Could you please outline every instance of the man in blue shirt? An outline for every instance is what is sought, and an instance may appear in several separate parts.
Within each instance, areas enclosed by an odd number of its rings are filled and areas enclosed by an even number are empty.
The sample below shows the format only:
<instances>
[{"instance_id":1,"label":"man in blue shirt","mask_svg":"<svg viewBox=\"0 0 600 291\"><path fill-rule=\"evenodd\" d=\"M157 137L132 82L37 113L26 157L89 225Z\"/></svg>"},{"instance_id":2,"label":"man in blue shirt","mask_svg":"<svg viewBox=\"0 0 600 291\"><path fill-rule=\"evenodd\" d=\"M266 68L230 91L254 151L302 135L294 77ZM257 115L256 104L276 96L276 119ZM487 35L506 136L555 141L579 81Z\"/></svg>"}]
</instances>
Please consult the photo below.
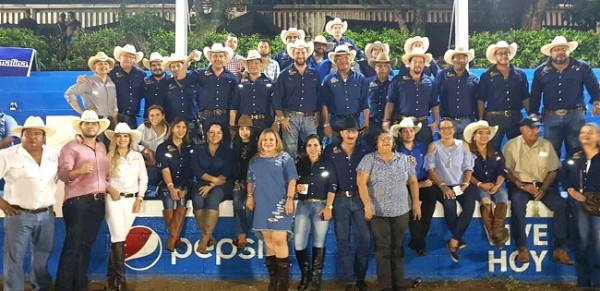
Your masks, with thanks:
<instances>
[{"instance_id":1,"label":"man in blue shirt","mask_svg":"<svg viewBox=\"0 0 600 291\"><path fill-rule=\"evenodd\" d=\"M178 117L187 121L187 126L189 135L196 144L200 138L197 131L198 121L198 108L199 98L197 86L192 85L184 85L177 81L176 77L183 68L186 56L179 56L175 54L171 54L165 61L165 67L171 71L172 78L162 83L160 97L162 101L165 113L165 119L169 124Z\"/></svg>"},{"instance_id":2,"label":"man in blue shirt","mask_svg":"<svg viewBox=\"0 0 600 291\"><path fill-rule=\"evenodd\" d=\"M347 21L343 21L337 17L332 20L328 21L324 30L329 34L333 36L327 40L330 42L333 42L335 47L336 47L342 44L349 44L356 49L357 53L356 54L357 58L360 59L364 58L363 52L357 47L356 42L352 39L342 35L347 31L348 27Z\"/></svg>"},{"instance_id":3,"label":"man in blue shirt","mask_svg":"<svg viewBox=\"0 0 600 291\"><path fill-rule=\"evenodd\" d=\"M429 47L429 41L428 37L415 36L406 40L404 44L404 50L406 53L411 52L416 48L420 48L427 52ZM432 59L431 63L423 69L423 74L429 76L433 79L436 77L440 70L440 69L435 59ZM398 74L409 74L409 68L405 66L400 66Z\"/></svg>"},{"instance_id":4,"label":"man in blue shirt","mask_svg":"<svg viewBox=\"0 0 600 291\"><path fill-rule=\"evenodd\" d=\"M466 68L468 63L472 61L474 57L474 49L468 50L462 46L457 48L448 50L444 56L444 60L453 66L443 70L437 75L435 80L440 102L440 114L442 118L449 118L453 120L455 131L455 138L462 139L464 128L476 118L477 106L477 96L479 88L479 78L473 74Z\"/></svg>"},{"instance_id":5,"label":"man in blue shirt","mask_svg":"<svg viewBox=\"0 0 600 291\"><path fill-rule=\"evenodd\" d=\"M148 108L153 105L163 106L162 101L160 97L160 88L162 84L170 79L171 77L166 75L164 66L163 62L163 58L158 52L154 52L150 55L150 59L144 58L142 62L145 67L151 71L151 75L145 78L144 81L145 84L144 89L145 102L144 109L144 118L147 118L148 114Z\"/></svg>"},{"instance_id":6,"label":"man in blue shirt","mask_svg":"<svg viewBox=\"0 0 600 291\"><path fill-rule=\"evenodd\" d=\"M273 59L278 62L281 71L285 70L288 67L294 63L293 56L289 55L287 48L287 44L293 43L297 40L301 40L304 41L305 37L305 32L301 29L294 28L290 28L287 30L283 30L280 35L281 40L286 46L282 51L278 52ZM312 53L307 56L308 58Z\"/></svg>"},{"instance_id":7,"label":"man in blue shirt","mask_svg":"<svg viewBox=\"0 0 600 291\"><path fill-rule=\"evenodd\" d=\"M332 42L328 42L323 35L319 35L314 38L313 42L314 46L314 50L313 54L309 57L308 64L310 68L317 70L322 62L323 61L328 59L328 54L326 53L333 49L334 45Z\"/></svg>"},{"instance_id":8,"label":"man in blue shirt","mask_svg":"<svg viewBox=\"0 0 600 291\"><path fill-rule=\"evenodd\" d=\"M382 52L384 52L389 55L390 49L388 43L383 43L379 41L375 41L374 43L370 43L366 45L364 52L365 58L356 62L359 65L360 71L365 77L369 78L376 75L376 72L373 66L369 65L369 61L376 59L378 55ZM395 67L395 63L391 66L391 67Z\"/></svg>"},{"instance_id":9,"label":"man in blue shirt","mask_svg":"<svg viewBox=\"0 0 600 291\"><path fill-rule=\"evenodd\" d=\"M370 231L365 216L364 206L358 194L358 189L356 179L356 169L362 158L372 150L369 146L357 143L360 131L357 121L353 118L349 117L344 119L339 129L342 140L341 142L329 144L324 151L323 158L332 161L335 168L338 186L333 205L333 212L337 244L337 250L343 279L346 286L345 290L355 290L355 286L360 290L368 290L365 281L370 251ZM355 227L357 238L356 252L352 257L350 240L351 224Z\"/></svg>"},{"instance_id":10,"label":"man in blue shirt","mask_svg":"<svg viewBox=\"0 0 600 291\"><path fill-rule=\"evenodd\" d=\"M124 47L117 46L114 50L114 54L115 60L119 62L108 75L115 85L116 88L118 115L119 122L125 122L132 128L137 128L137 117L139 113L141 100L144 96L145 79L146 75L144 71L135 65L141 61L143 57L143 52L137 52L134 46L127 43Z\"/></svg>"},{"instance_id":11,"label":"man in blue shirt","mask_svg":"<svg viewBox=\"0 0 600 291\"><path fill-rule=\"evenodd\" d=\"M387 101L388 89L393 78L390 74L391 68L397 63L397 59L390 60L389 55L383 51L378 53L377 57L369 60L368 61L369 66L374 69L376 75L367 78L366 80L369 85L368 91L369 119L370 129L367 135L366 141L369 146L375 147L377 135L381 132L384 115L384 112Z\"/></svg>"},{"instance_id":12,"label":"man in blue shirt","mask_svg":"<svg viewBox=\"0 0 600 291\"><path fill-rule=\"evenodd\" d=\"M388 92L382 128L389 130L391 125L399 122L406 117L410 117L415 121L423 124L423 128L416 134L415 139L419 142L428 145L433 139L433 133L436 129L439 122L439 109L437 95L437 89L432 78L423 73L424 68L432 61L432 55L419 48L417 48L412 51L403 55L402 60L405 65L409 67L409 74L405 75L396 75L393 79ZM429 119L430 112L432 116L433 120L430 124Z\"/></svg>"},{"instance_id":13,"label":"man in blue shirt","mask_svg":"<svg viewBox=\"0 0 600 291\"><path fill-rule=\"evenodd\" d=\"M551 43L542 46L541 51L544 55L548 56L549 60L538 67L535 71L531 90L530 113L538 113L543 96L544 137L550 141L559 155L564 141L567 157L573 154L575 148L579 147L578 134L585 121L586 104L584 99L583 90L585 86L590 96L589 103L593 104L592 115L596 116L600 115L600 90L597 79L589 65L581 60L570 58L570 54L579 44L574 41L568 42L564 36L557 36Z\"/></svg>"},{"instance_id":14,"label":"man in blue shirt","mask_svg":"<svg viewBox=\"0 0 600 291\"><path fill-rule=\"evenodd\" d=\"M519 123L522 116L521 109L524 108L529 112L529 86L525 72L509 63L515 55L517 51L517 43L511 43L510 45L505 41L499 41L498 43L490 45L486 51L486 59L494 65L481 75L479 91L477 104L479 120L487 120L490 126L498 126L498 130L491 141L496 151L500 151L501 144L505 135L507 136L507 141L520 135Z\"/></svg>"},{"instance_id":15,"label":"man in blue shirt","mask_svg":"<svg viewBox=\"0 0 600 291\"><path fill-rule=\"evenodd\" d=\"M369 124L369 111L367 94L368 92L368 84L365 77L362 74L351 69L350 66L356 54L356 51L351 51L347 45L340 45L335 48L335 52L329 52L329 60L337 66L337 70L325 77L322 84L322 95L325 103L323 104L322 111L324 131L324 135L332 139L332 143L339 143L339 134L333 134L331 126L338 127L349 117L353 118L358 122L361 111L363 114L363 121L362 128L366 129L362 133L363 139L368 132Z\"/></svg>"}]
</instances>

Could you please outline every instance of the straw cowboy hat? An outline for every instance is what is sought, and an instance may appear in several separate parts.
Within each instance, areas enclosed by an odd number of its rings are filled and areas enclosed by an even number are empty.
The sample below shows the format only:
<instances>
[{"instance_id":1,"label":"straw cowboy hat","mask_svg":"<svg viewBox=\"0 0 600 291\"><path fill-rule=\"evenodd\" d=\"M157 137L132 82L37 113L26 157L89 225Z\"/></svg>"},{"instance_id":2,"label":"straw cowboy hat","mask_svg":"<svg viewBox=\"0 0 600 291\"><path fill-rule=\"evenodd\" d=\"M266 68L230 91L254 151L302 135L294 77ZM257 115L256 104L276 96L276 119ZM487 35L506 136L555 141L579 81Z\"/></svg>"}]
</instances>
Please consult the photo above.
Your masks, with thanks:
<instances>
[{"instance_id":1,"label":"straw cowboy hat","mask_svg":"<svg viewBox=\"0 0 600 291\"><path fill-rule=\"evenodd\" d=\"M135 63L139 63L143 58L144 54L143 52L138 52L134 46L130 44L127 44L123 47L118 46L114 48L113 57L114 55L115 60L120 60L120 57L122 53L127 53L132 54L136 56Z\"/></svg>"},{"instance_id":2,"label":"straw cowboy hat","mask_svg":"<svg viewBox=\"0 0 600 291\"><path fill-rule=\"evenodd\" d=\"M329 52L328 55L328 59L332 62L330 63L335 64L335 57L338 55L350 55L350 62L354 60L356 56L356 52L355 50L351 50L349 46L346 44L341 44L336 47L335 48L334 52Z\"/></svg>"},{"instance_id":3,"label":"straw cowboy hat","mask_svg":"<svg viewBox=\"0 0 600 291\"><path fill-rule=\"evenodd\" d=\"M431 62L433 58L431 54L426 52L423 48L419 47L414 49L410 52L405 53L401 58L402 62L407 66L409 65L410 61L411 58L416 56L419 57L423 57L425 65L428 66Z\"/></svg>"},{"instance_id":4,"label":"straw cowboy hat","mask_svg":"<svg viewBox=\"0 0 600 291\"><path fill-rule=\"evenodd\" d=\"M424 51L427 51L429 47L429 41L428 37L424 37L416 36L406 40L404 46L404 51L406 52L410 52L412 47L416 42L420 42L422 43L422 47Z\"/></svg>"},{"instance_id":5,"label":"straw cowboy hat","mask_svg":"<svg viewBox=\"0 0 600 291\"><path fill-rule=\"evenodd\" d=\"M578 42L574 41L568 42L566 38L563 36L556 36L552 41L550 44L543 45L540 50L542 54L547 55L545 56L550 56L550 52L554 47L561 46L566 46L568 49L569 53L575 50L578 46Z\"/></svg>"},{"instance_id":6,"label":"straw cowboy hat","mask_svg":"<svg viewBox=\"0 0 600 291\"><path fill-rule=\"evenodd\" d=\"M299 48L306 48L307 50L307 57L313 54L314 50L314 45L312 41L307 43L303 39L299 39L292 43L288 43L286 47L287 54L291 57L293 58L293 50Z\"/></svg>"},{"instance_id":7,"label":"straw cowboy hat","mask_svg":"<svg viewBox=\"0 0 600 291\"><path fill-rule=\"evenodd\" d=\"M487 121L483 120L479 120L479 121L467 125L463 132L463 134L464 140L470 143L472 141L472 137L475 132L480 129L489 129L490 131L490 135L489 140L491 140L495 135L496 134L499 127L497 126L490 126Z\"/></svg>"},{"instance_id":8,"label":"straw cowboy hat","mask_svg":"<svg viewBox=\"0 0 600 291\"><path fill-rule=\"evenodd\" d=\"M496 64L496 60L494 56L494 55L498 49L502 49L504 48L508 49L509 53L508 57L509 61L513 59L517 51L518 46L514 42L509 45L506 41L500 41L495 44L490 45L486 50L486 57L489 62L493 64Z\"/></svg>"},{"instance_id":9,"label":"straw cowboy hat","mask_svg":"<svg viewBox=\"0 0 600 291\"><path fill-rule=\"evenodd\" d=\"M282 41L284 44L288 42L286 40L289 34L294 34L298 36L298 40L304 40L305 38L305 34L304 30L295 28L289 28L288 30L284 30L281 32L280 37Z\"/></svg>"},{"instance_id":10,"label":"straw cowboy hat","mask_svg":"<svg viewBox=\"0 0 600 291\"><path fill-rule=\"evenodd\" d=\"M211 58L211 57L213 53L225 53L226 58L225 62L227 62L233 58L234 54L233 50L225 45L224 47L222 43L215 43L210 47L206 47L203 49L203 53L210 62Z\"/></svg>"},{"instance_id":11,"label":"straw cowboy hat","mask_svg":"<svg viewBox=\"0 0 600 291\"><path fill-rule=\"evenodd\" d=\"M471 62L474 58L475 53L473 49L467 50L465 49L467 48L461 47L460 46L453 49L448 50L444 55L444 58L445 62L449 64L453 64L452 60L454 56L458 54L462 54L467 56L467 62Z\"/></svg>"},{"instance_id":12,"label":"straw cowboy hat","mask_svg":"<svg viewBox=\"0 0 600 291\"><path fill-rule=\"evenodd\" d=\"M257 129L259 127L255 127L253 124L252 119L250 116L246 115L242 115L239 119L236 125L231 126L229 127L235 131L236 131L241 127L249 127L253 129Z\"/></svg>"},{"instance_id":13,"label":"straw cowboy hat","mask_svg":"<svg viewBox=\"0 0 600 291\"><path fill-rule=\"evenodd\" d=\"M106 53L102 52L98 52L95 56L90 57L88 60L88 66L92 72L93 71L95 70L95 64L98 62L108 62L109 64L109 71L113 69L115 64L115 60L107 56Z\"/></svg>"},{"instance_id":14,"label":"straw cowboy hat","mask_svg":"<svg viewBox=\"0 0 600 291\"><path fill-rule=\"evenodd\" d=\"M172 63L176 63L178 62L183 63L187 60L187 56L183 56L173 53L168 57L164 58L164 65L165 69L169 69L170 71L170 66Z\"/></svg>"},{"instance_id":15,"label":"straw cowboy hat","mask_svg":"<svg viewBox=\"0 0 600 291\"><path fill-rule=\"evenodd\" d=\"M389 46L387 43L383 43L379 41L375 41L374 43L370 43L366 45L364 53L368 60L372 58L372 51L375 47L379 47L387 54L389 54L390 50Z\"/></svg>"},{"instance_id":16,"label":"straw cowboy hat","mask_svg":"<svg viewBox=\"0 0 600 291\"><path fill-rule=\"evenodd\" d=\"M142 60L143 66L147 68L147 69L151 69L151 63L154 62L163 62L165 58L159 53L157 52L152 52L149 59L145 58Z\"/></svg>"},{"instance_id":17,"label":"straw cowboy hat","mask_svg":"<svg viewBox=\"0 0 600 291\"><path fill-rule=\"evenodd\" d=\"M342 34L346 32L348 27L348 25L347 21L342 21L341 18L340 18L337 17L332 20L328 21L326 25L325 30L328 34L333 35L334 35L333 30L334 29L332 29L334 25L341 25L342 27L341 32Z\"/></svg>"},{"instance_id":18,"label":"straw cowboy hat","mask_svg":"<svg viewBox=\"0 0 600 291\"><path fill-rule=\"evenodd\" d=\"M261 64L260 63L260 68L261 70L269 65L270 61L269 58L263 58L260 53L256 50L249 50L246 58L241 58L240 62L243 67L247 68L248 66L248 61L253 60L260 60Z\"/></svg>"},{"instance_id":19,"label":"straw cowboy hat","mask_svg":"<svg viewBox=\"0 0 600 291\"><path fill-rule=\"evenodd\" d=\"M415 135L422 127L422 123L419 123L415 125L413 118L408 117L404 117L399 124L396 124L392 126L391 125L390 132L394 137L398 137L400 136L400 132L402 128L413 128Z\"/></svg>"},{"instance_id":20,"label":"straw cowboy hat","mask_svg":"<svg viewBox=\"0 0 600 291\"><path fill-rule=\"evenodd\" d=\"M103 132L109 127L110 123L109 119L104 118L100 119L95 111L91 110L85 110L82 114L80 118L72 121L72 126L77 134L81 135L80 123L83 122L98 122L100 126L100 128L97 134L98 135L99 135Z\"/></svg>"},{"instance_id":21,"label":"straw cowboy hat","mask_svg":"<svg viewBox=\"0 0 600 291\"><path fill-rule=\"evenodd\" d=\"M11 131L12 131L14 135L19 137L21 136L23 131L27 129L36 129L44 131L46 136L50 136L54 135L55 131L55 129L51 127L45 126L43 121L41 117L37 116L29 116L26 120L22 127L18 125L12 127Z\"/></svg>"},{"instance_id":22,"label":"straw cowboy hat","mask_svg":"<svg viewBox=\"0 0 600 291\"><path fill-rule=\"evenodd\" d=\"M137 145L141 140L141 132L135 129L131 129L128 125L129 124L125 123L122 122L117 124L114 130L106 130L105 134L108 139L112 141L116 134L129 134L131 138L130 141L131 141L131 145Z\"/></svg>"},{"instance_id":23,"label":"straw cowboy hat","mask_svg":"<svg viewBox=\"0 0 600 291\"><path fill-rule=\"evenodd\" d=\"M388 53L384 52L382 52L374 59L369 59L368 61L368 65L372 67L374 67L379 63L387 63L391 65L392 67L396 65L397 61L397 59L395 58L390 60Z\"/></svg>"},{"instance_id":24,"label":"straw cowboy hat","mask_svg":"<svg viewBox=\"0 0 600 291\"><path fill-rule=\"evenodd\" d=\"M333 49L335 45L333 42L327 42L326 38L320 34L313 39L313 43L317 43L324 44L327 46L326 51L329 51Z\"/></svg>"}]
</instances>

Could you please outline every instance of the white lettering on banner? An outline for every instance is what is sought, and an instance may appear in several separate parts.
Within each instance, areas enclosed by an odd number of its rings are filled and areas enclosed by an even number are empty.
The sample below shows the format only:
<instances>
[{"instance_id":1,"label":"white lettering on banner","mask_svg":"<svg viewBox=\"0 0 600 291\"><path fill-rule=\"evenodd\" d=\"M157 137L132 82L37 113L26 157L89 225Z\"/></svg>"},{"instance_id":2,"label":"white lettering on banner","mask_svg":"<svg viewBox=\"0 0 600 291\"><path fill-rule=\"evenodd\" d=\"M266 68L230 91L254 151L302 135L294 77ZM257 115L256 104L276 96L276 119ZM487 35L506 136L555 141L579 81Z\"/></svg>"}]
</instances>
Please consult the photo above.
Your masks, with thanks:
<instances>
[{"instance_id":1,"label":"white lettering on banner","mask_svg":"<svg viewBox=\"0 0 600 291\"><path fill-rule=\"evenodd\" d=\"M515 272L522 272L528 269L529 263L524 264L521 266L517 266L516 258L518 254L517 250L513 251L507 261L507 251L490 250L488 253L488 271L492 273L495 272L495 265L499 265L500 272L508 272L508 266L510 266L511 270ZM527 224L525 228L526 237L529 237L533 228L533 246L548 246L548 241L547 224ZM535 272L542 272L542 263L548 252L547 250L543 250L539 254L534 250L529 250L530 254L535 264ZM499 257L495 256L497 252L501 253ZM510 240L505 244L506 245L510 245Z\"/></svg>"},{"instance_id":2,"label":"white lettering on banner","mask_svg":"<svg viewBox=\"0 0 600 291\"><path fill-rule=\"evenodd\" d=\"M0 59L0 66L7 67L14 67L27 68L29 67L29 63L26 61L20 61L17 59L13 59L9 60L5 59Z\"/></svg>"},{"instance_id":3,"label":"white lettering on banner","mask_svg":"<svg viewBox=\"0 0 600 291\"><path fill-rule=\"evenodd\" d=\"M533 245L538 246L547 246L548 244L547 238L548 236L547 231L544 231L548 228L548 224L526 224L525 229L526 238L527 237L529 237L531 233L532 227L533 229ZM504 226L509 230L509 237L511 237L511 230L509 226L509 225ZM505 245L510 246L511 244L511 240L508 240L505 244ZM546 237L546 240L544 241L541 240L542 237Z\"/></svg>"},{"instance_id":4,"label":"white lettering on banner","mask_svg":"<svg viewBox=\"0 0 600 291\"><path fill-rule=\"evenodd\" d=\"M212 257L214 255L210 251L214 251L216 246L216 255L215 262L216 266L221 265L221 259L233 259L236 255L242 259L249 260L254 258L263 259L264 256L263 251L263 241L258 239L257 245L258 243L257 249L253 248L254 240L248 237L248 245L244 251L238 251L236 247L233 244L233 240L230 238L225 238L218 241L215 246L207 247L208 254L201 254L195 251L199 243L199 239L193 244L186 238L181 238L181 241L185 243L185 250L182 254L178 251L182 248L175 249L171 254L171 265L177 265L177 259L186 259L194 252L200 259L207 259ZM228 244L231 246L231 251L228 255L223 252L223 245Z\"/></svg>"}]
</instances>

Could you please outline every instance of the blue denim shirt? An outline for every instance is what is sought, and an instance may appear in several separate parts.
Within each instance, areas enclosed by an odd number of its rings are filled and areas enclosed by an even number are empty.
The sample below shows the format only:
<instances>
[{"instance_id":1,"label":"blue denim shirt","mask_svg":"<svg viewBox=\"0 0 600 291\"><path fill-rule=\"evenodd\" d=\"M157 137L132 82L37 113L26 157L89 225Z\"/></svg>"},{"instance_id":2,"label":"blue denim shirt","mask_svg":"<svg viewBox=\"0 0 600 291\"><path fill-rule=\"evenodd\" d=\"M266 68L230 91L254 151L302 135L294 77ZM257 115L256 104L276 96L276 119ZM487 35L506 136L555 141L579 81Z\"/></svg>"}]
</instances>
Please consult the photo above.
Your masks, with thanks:
<instances>
[{"instance_id":1,"label":"blue denim shirt","mask_svg":"<svg viewBox=\"0 0 600 291\"><path fill-rule=\"evenodd\" d=\"M293 59L287 53L287 51L284 47L284 49L276 54L273 59L278 63L281 70L282 72L285 68L286 69L291 65L293 64Z\"/></svg>"},{"instance_id":2,"label":"blue denim shirt","mask_svg":"<svg viewBox=\"0 0 600 291\"><path fill-rule=\"evenodd\" d=\"M529 89L529 84L525 72L517 67L510 65L508 79L505 80L503 74L499 72L495 65L490 68L481 75L478 99L485 102L487 101L486 110L491 111L520 110L523 108L522 101L530 98Z\"/></svg>"},{"instance_id":3,"label":"blue denim shirt","mask_svg":"<svg viewBox=\"0 0 600 291\"><path fill-rule=\"evenodd\" d=\"M320 69L319 68L320 64L319 62L318 64L313 55L312 55L308 57L307 62L308 66L313 69L316 70ZM328 60L328 56L327 51L324 55L322 61L321 59L321 63L326 60Z\"/></svg>"},{"instance_id":4,"label":"blue denim shirt","mask_svg":"<svg viewBox=\"0 0 600 291\"><path fill-rule=\"evenodd\" d=\"M360 73L350 70L347 80L343 80L338 71L330 74L323 79L322 89L321 93L330 114L339 115L350 115L359 113L363 110L369 108L367 95L369 86L364 76Z\"/></svg>"},{"instance_id":5,"label":"blue denim shirt","mask_svg":"<svg viewBox=\"0 0 600 291\"><path fill-rule=\"evenodd\" d=\"M334 144L329 144L325 149L323 153L323 158L332 162L335 168L338 185L338 191L357 191L356 176L356 168L363 157L368 153L372 152L372 150L369 146L361 144L356 145L350 158L342 148L340 143Z\"/></svg>"},{"instance_id":6,"label":"blue denim shirt","mask_svg":"<svg viewBox=\"0 0 600 291\"><path fill-rule=\"evenodd\" d=\"M163 101L160 95L161 91L160 86L170 80L172 77L168 75L157 81L152 75L145 78L144 83L145 83L144 90L145 101L144 110L144 117L148 117L148 108L153 105L158 105L163 107Z\"/></svg>"},{"instance_id":7,"label":"blue denim shirt","mask_svg":"<svg viewBox=\"0 0 600 291\"><path fill-rule=\"evenodd\" d=\"M306 157L297 161L296 166L299 177L297 184L308 184L308 194L298 194L298 200L315 199L326 200L329 192L335 193L337 190L337 179L335 169L331 161L321 158L316 163L311 165L309 159Z\"/></svg>"},{"instance_id":8,"label":"blue denim shirt","mask_svg":"<svg viewBox=\"0 0 600 291\"><path fill-rule=\"evenodd\" d=\"M318 72L312 69L307 66L303 75L299 73L295 66L291 66L282 71L275 85L275 87L272 106L274 110L288 110L309 113L319 112L322 105L320 78Z\"/></svg>"},{"instance_id":9,"label":"blue denim shirt","mask_svg":"<svg viewBox=\"0 0 600 291\"><path fill-rule=\"evenodd\" d=\"M115 85L117 98L117 107L119 113L129 115L136 115L139 113L141 100L144 96L144 90L145 84L144 80L146 76L145 72L141 69L137 67L133 67L129 73L125 72L118 64L108 74Z\"/></svg>"},{"instance_id":10,"label":"blue denim shirt","mask_svg":"<svg viewBox=\"0 0 600 291\"><path fill-rule=\"evenodd\" d=\"M584 85L590 95L590 104L600 99L600 90L597 79L590 66L586 63L582 61L574 59L570 59L570 63L562 73L555 69L550 60L544 63L535 70L532 84L530 106L530 113L538 113L543 95L543 102L544 110L572 109L586 107L583 92Z\"/></svg>"},{"instance_id":11,"label":"blue denim shirt","mask_svg":"<svg viewBox=\"0 0 600 291\"><path fill-rule=\"evenodd\" d=\"M412 150L407 149L401 141L396 148L396 151L400 152L406 155L414 157L417 163L415 168L416 170L416 174L418 181L422 181L428 178L428 174L425 168L424 164L428 146L426 145L415 141L414 146Z\"/></svg>"},{"instance_id":12,"label":"blue denim shirt","mask_svg":"<svg viewBox=\"0 0 600 291\"><path fill-rule=\"evenodd\" d=\"M214 176L224 176L229 179L232 177L233 161L234 151L227 146L222 144L217 148L214 156L211 155L209 151L209 147L206 143L201 145L196 145L191 160L193 174L196 178L197 181L204 181L201 175L207 174Z\"/></svg>"},{"instance_id":13,"label":"blue denim shirt","mask_svg":"<svg viewBox=\"0 0 600 291\"><path fill-rule=\"evenodd\" d=\"M587 168L587 161L583 152L576 152L570 159L566 159L560 171L564 174L558 176L562 177L561 181L562 185L565 190L572 187L577 191L579 191L582 185L584 191L600 191L600 154L596 154L591 160L591 164L588 171Z\"/></svg>"},{"instance_id":14,"label":"blue denim shirt","mask_svg":"<svg viewBox=\"0 0 600 291\"><path fill-rule=\"evenodd\" d=\"M440 113L441 117L448 117L453 118L469 116L474 117L476 116L477 108L476 102L479 89L479 78L467 70L466 70L460 78L456 76L456 73L452 67L442 70L437 76L435 80L440 102Z\"/></svg>"},{"instance_id":15,"label":"blue denim shirt","mask_svg":"<svg viewBox=\"0 0 600 291\"><path fill-rule=\"evenodd\" d=\"M394 103L394 108L398 115L421 117L429 115L431 108L438 106L437 89L433 81L429 76L422 74L419 84L417 83L408 75L398 75L394 77L388 90L387 103Z\"/></svg>"},{"instance_id":16,"label":"blue denim shirt","mask_svg":"<svg viewBox=\"0 0 600 291\"><path fill-rule=\"evenodd\" d=\"M391 75L385 81L381 82L376 75L367 78L367 82L369 87L368 94L368 103L370 111L370 120L378 120L381 122L384 116L384 113L387 100L388 90L390 85L393 78Z\"/></svg>"},{"instance_id":17,"label":"blue denim shirt","mask_svg":"<svg viewBox=\"0 0 600 291\"><path fill-rule=\"evenodd\" d=\"M198 105L199 101L198 91L196 87L192 85L184 85L179 83L174 77L169 80L161 83L162 87L161 97L163 106L165 111L165 118L168 123L172 122L176 117L180 117L188 121L194 120L198 118Z\"/></svg>"},{"instance_id":18,"label":"blue denim shirt","mask_svg":"<svg viewBox=\"0 0 600 291\"><path fill-rule=\"evenodd\" d=\"M177 148L169 139L158 146L156 153L157 166L160 170L167 168L170 170L174 185L177 188L184 186L191 186L190 184L194 179L191 162L192 162L192 155L194 151L194 145L190 144L183 146L179 152Z\"/></svg>"},{"instance_id":19,"label":"blue denim shirt","mask_svg":"<svg viewBox=\"0 0 600 291\"><path fill-rule=\"evenodd\" d=\"M506 173L504 159L502 153L496 152L494 156L489 158L484 159L479 155L474 155L475 161L474 159L473 175L478 181L486 183L486 182L495 183L497 179L497 177L501 176L506 177Z\"/></svg>"},{"instance_id":20,"label":"blue denim shirt","mask_svg":"<svg viewBox=\"0 0 600 291\"><path fill-rule=\"evenodd\" d=\"M271 102L274 89L274 82L265 75L261 73L259 77L254 81L250 80L249 78L241 80L240 84L237 86L231 109L235 110L239 110L241 114L249 115L256 114L265 114L271 116L272 114Z\"/></svg>"},{"instance_id":21,"label":"blue denim shirt","mask_svg":"<svg viewBox=\"0 0 600 291\"><path fill-rule=\"evenodd\" d=\"M218 78L212 69L212 66L205 68L194 70L179 82L188 85L196 85L199 89L199 111L220 109L225 110L229 110L238 82L237 77L232 73L224 69Z\"/></svg>"}]
</instances>

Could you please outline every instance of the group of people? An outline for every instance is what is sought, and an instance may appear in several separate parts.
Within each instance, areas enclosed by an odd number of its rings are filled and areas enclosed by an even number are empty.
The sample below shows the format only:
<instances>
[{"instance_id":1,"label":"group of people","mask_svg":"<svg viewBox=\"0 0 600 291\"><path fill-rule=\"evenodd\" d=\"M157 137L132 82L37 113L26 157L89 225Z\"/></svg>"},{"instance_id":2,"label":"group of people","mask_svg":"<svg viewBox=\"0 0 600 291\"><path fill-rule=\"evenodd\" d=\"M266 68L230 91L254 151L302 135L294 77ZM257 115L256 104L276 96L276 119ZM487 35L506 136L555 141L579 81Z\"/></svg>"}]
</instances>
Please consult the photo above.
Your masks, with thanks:
<instances>
[{"instance_id":1,"label":"group of people","mask_svg":"<svg viewBox=\"0 0 600 291\"><path fill-rule=\"evenodd\" d=\"M38 117L29 117L24 125L12 128L22 143L0 152L0 175L8 181L0 207L7 215L5 226L33 231L19 236L5 236L4 273L6 291L23 287L22 259L25 245L17 242L34 237L32 284L46 290L52 282L47 270L52 230L39 224L52 222L56 176L65 182L64 218L67 231L56 282L56 290L86 289L90 249L105 217L112 233L106 284L108 290L125 290L123 243L149 185L157 185L169 234L164 247L171 251L182 245L181 237L189 199L201 236L196 252L207 253L214 244L220 201L233 199L236 236L233 245L243 251L251 229L265 242L269 290L288 290L291 260L288 242L291 238L301 275L298 290L320 290L325 256L325 239L330 220L334 222L341 277L347 290L365 290L371 238L375 241L378 284L381 290L403 290L412 283L404 279L404 236L408 227L411 239L407 246L419 256L427 256L427 236L437 201L441 202L451 237L446 242L450 260L459 263L459 251L469 246L463 239L479 200L482 220L489 242L500 248L511 238L504 224L509 200L512 212L511 227L520 263L530 262L525 233L525 215L528 200L541 201L554 211L554 259L563 264L573 264L567 253L567 218L572 214L577 221L576 261L579 287L600 287L598 218L582 210L586 192L598 191L593 167L600 139L597 126L585 123L584 87L590 95L594 115L600 114L600 87L588 64L568 56L578 44L559 36L540 50L550 58L535 71L531 92L524 72L510 63L518 46L501 41L488 47L485 55L492 65L479 79L466 68L476 52L460 47L448 50L443 57L449 67L441 70L428 52L429 41L425 36L407 39L399 73L393 74L397 59L390 58L389 45L376 41L361 50L353 40L343 35L348 24L337 17L325 25L331 39L319 36L308 42L302 29L291 28L280 33L286 48L271 59L268 41L261 41L245 57L236 54L237 37L230 34L224 44L216 43L188 56L151 54L148 60L130 44L113 49L114 60L102 51L87 60L93 76L81 76L65 93L66 101L82 116L72 124L78 136L57 152L44 145L44 138L55 132ZM203 55L211 62L207 67L188 71L189 64ZM568 164L560 168L559 155L564 141ZM537 114L542 103L545 139L538 136L542 121ZM138 126L141 102L145 98L144 123ZM560 196L559 187L564 187L570 195L567 201ZM355 248L350 241L353 228L357 236ZM151 73L150 77L137 65L140 61ZM463 210L457 214L457 201ZM501 148L505 135L509 141Z\"/></svg>"}]
</instances>

